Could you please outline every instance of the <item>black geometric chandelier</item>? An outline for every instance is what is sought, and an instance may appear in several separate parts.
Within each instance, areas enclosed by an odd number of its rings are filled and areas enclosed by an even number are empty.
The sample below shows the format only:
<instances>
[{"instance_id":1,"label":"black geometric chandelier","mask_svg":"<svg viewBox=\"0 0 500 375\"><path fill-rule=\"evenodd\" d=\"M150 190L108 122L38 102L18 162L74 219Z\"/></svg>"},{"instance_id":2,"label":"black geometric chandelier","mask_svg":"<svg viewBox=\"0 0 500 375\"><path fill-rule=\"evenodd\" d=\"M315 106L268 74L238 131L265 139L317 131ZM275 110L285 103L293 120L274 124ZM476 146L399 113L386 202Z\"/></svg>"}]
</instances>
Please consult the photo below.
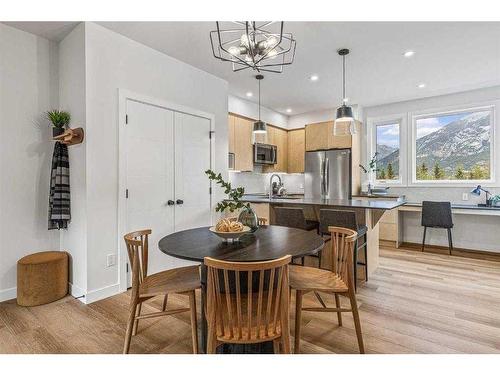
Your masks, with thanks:
<instances>
[{"instance_id":1,"label":"black geometric chandelier","mask_svg":"<svg viewBox=\"0 0 500 375\"><path fill-rule=\"evenodd\" d=\"M229 23L228 28L222 28L221 22L216 22L217 29L210 32L210 38L214 57L223 61L227 61L232 63L232 68L234 72L250 68L259 72L264 71L268 72L281 73L283 70L283 66L292 64L294 59L296 42L291 33L284 33L283 28L284 22L277 22L269 21L265 22L247 21L237 21Z\"/></svg>"}]
</instances>

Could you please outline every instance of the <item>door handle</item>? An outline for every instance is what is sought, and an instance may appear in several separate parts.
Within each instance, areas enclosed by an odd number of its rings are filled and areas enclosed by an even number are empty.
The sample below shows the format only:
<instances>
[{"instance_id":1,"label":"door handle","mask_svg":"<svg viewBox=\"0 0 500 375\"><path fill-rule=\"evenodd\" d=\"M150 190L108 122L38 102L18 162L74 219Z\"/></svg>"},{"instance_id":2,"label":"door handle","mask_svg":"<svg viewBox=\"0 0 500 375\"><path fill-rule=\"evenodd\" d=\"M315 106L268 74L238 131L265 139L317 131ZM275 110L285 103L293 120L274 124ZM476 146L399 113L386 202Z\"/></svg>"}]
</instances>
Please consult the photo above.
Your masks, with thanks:
<instances>
[{"instance_id":1,"label":"door handle","mask_svg":"<svg viewBox=\"0 0 500 375\"><path fill-rule=\"evenodd\" d=\"M176 203L172 200L168 200L167 202L167 206L168 204L170 206L175 204Z\"/></svg>"},{"instance_id":2,"label":"door handle","mask_svg":"<svg viewBox=\"0 0 500 375\"><path fill-rule=\"evenodd\" d=\"M177 199L176 202L177 205L180 205L184 203L183 200L179 199Z\"/></svg>"},{"instance_id":3,"label":"door handle","mask_svg":"<svg viewBox=\"0 0 500 375\"><path fill-rule=\"evenodd\" d=\"M325 168L325 189L327 197L329 198L329 158L326 159Z\"/></svg>"}]
</instances>

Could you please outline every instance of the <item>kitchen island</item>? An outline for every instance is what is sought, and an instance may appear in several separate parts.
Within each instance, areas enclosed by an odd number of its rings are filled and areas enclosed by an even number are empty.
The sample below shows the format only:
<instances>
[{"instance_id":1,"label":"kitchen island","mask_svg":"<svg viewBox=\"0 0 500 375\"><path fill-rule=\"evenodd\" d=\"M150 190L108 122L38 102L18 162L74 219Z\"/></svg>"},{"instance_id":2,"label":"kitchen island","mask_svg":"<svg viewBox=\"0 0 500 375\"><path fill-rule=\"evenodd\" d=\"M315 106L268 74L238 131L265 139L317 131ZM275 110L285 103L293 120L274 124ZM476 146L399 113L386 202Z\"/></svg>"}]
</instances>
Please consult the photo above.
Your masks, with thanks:
<instances>
[{"instance_id":1,"label":"kitchen island","mask_svg":"<svg viewBox=\"0 0 500 375\"><path fill-rule=\"evenodd\" d=\"M304 209L304 213L307 219L319 221L319 209L331 209L351 211L355 211L357 216L358 224L367 226L368 230L367 235L368 257L368 275L374 272L379 263L379 222L384 213L397 208L405 204L405 200L361 199L323 199L296 197L272 198L262 195L245 195L242 199L242 201L251 203L258 216L262 216L269 219L270 225L275 222L274 207L300 207ZM326 257L324 262L328 262L328 257ZM322 264L323 268L329 264Z\"/></svg>"}]
</instances>

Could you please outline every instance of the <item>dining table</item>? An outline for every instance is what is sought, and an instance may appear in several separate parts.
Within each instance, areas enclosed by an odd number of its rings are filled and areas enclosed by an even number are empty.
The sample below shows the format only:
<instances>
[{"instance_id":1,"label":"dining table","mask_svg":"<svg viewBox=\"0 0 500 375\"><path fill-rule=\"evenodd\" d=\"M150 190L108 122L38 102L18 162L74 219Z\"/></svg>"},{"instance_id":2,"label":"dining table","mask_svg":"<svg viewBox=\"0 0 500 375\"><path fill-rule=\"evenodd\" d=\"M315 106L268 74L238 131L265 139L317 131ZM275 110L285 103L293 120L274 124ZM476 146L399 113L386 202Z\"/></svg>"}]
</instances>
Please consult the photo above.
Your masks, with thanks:
<instances>
[{"instance_id":1,"label":"dining table","mask_svg":"<svg viewBox=\"0 0 500 375\"><path fill-rule=\"evenodd\" d=\"M210 231L208 227L193 228L173 233L162 238L159 242L159 248L164 254L177 258L201 263L201 299L202 303L201 314L201 351L206 353L207 335L207 323L205 315L206 288L207 270L203 263L205 257L234 262L253 262L274 260L289 255L294 259L299 259L309 255L314 255L321 251L325 243L322 237L314 231L308 231L300 229L273 225L266 225L258 228L255 232L246 234L240 237L238 241L225 241ZM273 353L273 346L271 341L260 344L241 345L235 344L225 344L218 348L219 353L241 354L246 353Z\"/></svg>"}]
</instances>

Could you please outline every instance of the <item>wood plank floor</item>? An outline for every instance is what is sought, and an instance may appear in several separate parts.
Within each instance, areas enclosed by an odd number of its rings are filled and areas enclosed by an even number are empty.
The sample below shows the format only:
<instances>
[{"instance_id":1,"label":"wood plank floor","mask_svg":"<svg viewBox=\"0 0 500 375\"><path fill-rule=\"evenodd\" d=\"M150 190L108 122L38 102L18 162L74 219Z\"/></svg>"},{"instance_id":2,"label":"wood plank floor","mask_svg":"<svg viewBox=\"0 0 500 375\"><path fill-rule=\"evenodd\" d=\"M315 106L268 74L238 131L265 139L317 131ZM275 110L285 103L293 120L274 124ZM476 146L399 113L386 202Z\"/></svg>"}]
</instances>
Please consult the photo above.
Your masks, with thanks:
<instances>
[{"instance_id":1,"label":"wood plank floor","mask_svg":"<svg viewBox=\"0 0 500 375\"><path fill-rule=\"evenodd\" d=\"M409 251L382 249L379 268L369 281L358 289L358 300L365 345L367 353L500 353L500 263L496 262ZM17 306L14 300L0 303L0 353L120 353L122 349L129 298L125 293L86 306L70 296L49 305L27 308ZM344 314L344 327L338 327L335 313L303 312L303 322L301 352L306 353L358 353L352 318L348 313ZM189 314L185 313L175 316L141 321L138 335L132 338L131 353L191 353ZM169 308L187 306L187 297L179 296L169 298ZM146 310L153 311L160 306L162 300L158 299L146 304ZM304 306L318 304L311 296L306 296Z\"/></svg>"}]
</instances>

